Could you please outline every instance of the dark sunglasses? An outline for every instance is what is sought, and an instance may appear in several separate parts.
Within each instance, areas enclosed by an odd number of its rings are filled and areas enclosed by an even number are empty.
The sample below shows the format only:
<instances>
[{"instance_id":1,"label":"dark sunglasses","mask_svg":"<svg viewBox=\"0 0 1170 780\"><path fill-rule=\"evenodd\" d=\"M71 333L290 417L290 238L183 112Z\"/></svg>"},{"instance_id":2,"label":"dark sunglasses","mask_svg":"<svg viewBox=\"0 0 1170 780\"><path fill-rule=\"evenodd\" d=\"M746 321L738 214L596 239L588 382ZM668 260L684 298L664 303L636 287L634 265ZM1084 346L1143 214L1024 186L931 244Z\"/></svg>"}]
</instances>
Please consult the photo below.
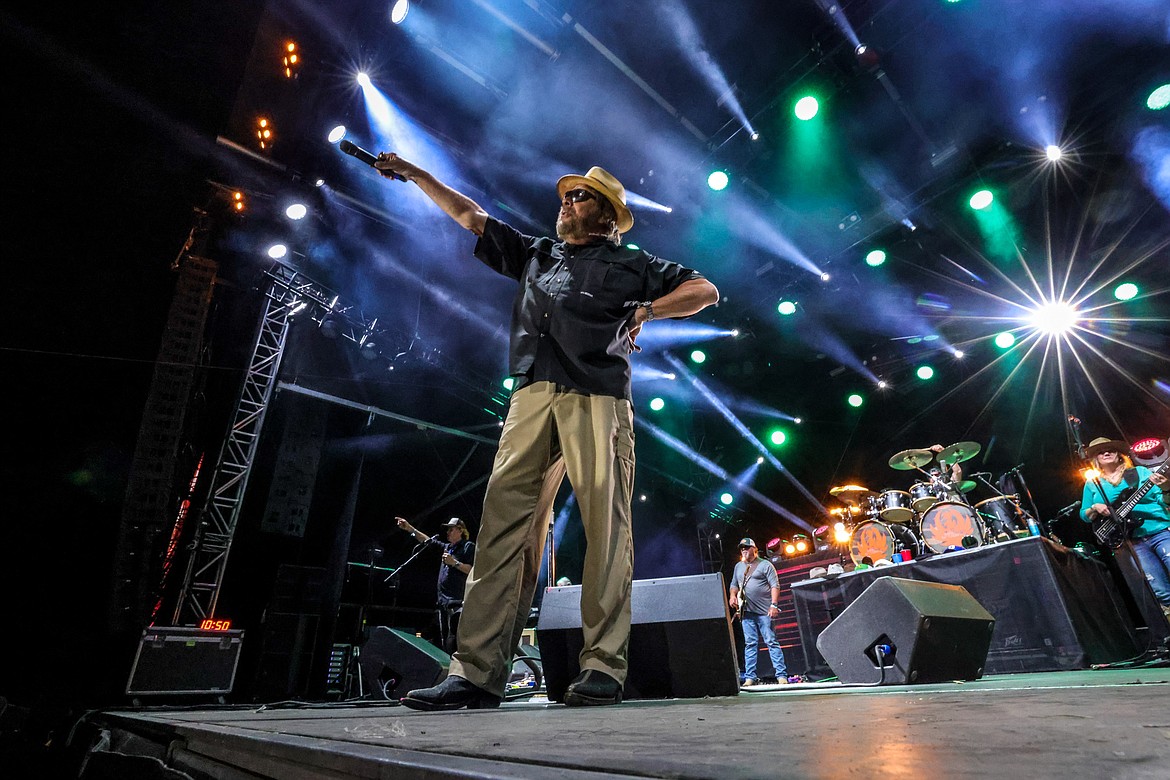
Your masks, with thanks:
<instances>
[{"instance_id":1,"label":"dark sunglasses","mask_svg":"<svg viewBox=\"0 0 1170 780\"><path fill-rule=\"evenodd\" d=\"M585 189L578 188L565 192L561 200L567 200L572 203L578 203L594 199L598 197L595 193Z\"/></svg>"}]
</instances>

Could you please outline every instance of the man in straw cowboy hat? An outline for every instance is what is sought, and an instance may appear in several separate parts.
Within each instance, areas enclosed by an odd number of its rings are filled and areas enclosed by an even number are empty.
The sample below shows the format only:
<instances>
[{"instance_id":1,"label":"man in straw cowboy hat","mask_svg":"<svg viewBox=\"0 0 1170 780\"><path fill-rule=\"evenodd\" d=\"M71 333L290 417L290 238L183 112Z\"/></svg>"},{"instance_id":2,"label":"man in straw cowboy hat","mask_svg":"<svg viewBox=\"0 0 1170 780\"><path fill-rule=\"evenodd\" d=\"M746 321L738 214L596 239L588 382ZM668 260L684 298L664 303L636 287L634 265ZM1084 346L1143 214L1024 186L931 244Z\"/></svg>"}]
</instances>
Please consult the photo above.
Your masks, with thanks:
<instances>
[{"instance_id":1,"label":"man in straw cowboy hat","mask_svg":"<svg viewBox=\"0 0 1170 780\"><path fill-rule=\"evenodd\" d=\"M556 492L567 474L580 507L587 545L582 579L581 612L584 645L579 657L582 673L568 687L563 700L569 706L619 704L627 668L633 562L631 520L634 447L630 356L641 328L650 319L689 316L718 301L718 290L698 272L621 244L621 236L634 225L622 183L602 167L558 180L557 238L528 236L489 216L477 203L439 181L430 173L392 153L382 153L374 164L385 176L396 175L414 183L453 220L479 237L474 255L490 268L520 282L512 312L509 370L516 382L485 497L477 556L467 582L463 619L448 678L435 687L408 692L401 703L418 710L498 707L532 602Z\"/></svg>"},{"instance_id":2,"label":"man in straw cowboy hat","mask_svg":"<svg viewBox=\"0 0 1170 780\"><path fill-rule=\"evenodd\" d=\"M1100 474L1100 479L1086 481L1082 494L1081 517L1087 522L1094 522L1110 514L1124 491L1135 488L1148 481L1154 486L1132 507L1130 517L1135 521L1141 521L1132 534L1132 546L1154 594L1169 618L1170 616L1170 516L1162 487L1167 482L1166 477L1143 466L1134 466L1128 456L1129 446L1121 441L1099 436L1090 442L1084 453Z\"/></svg>"}]
</instances>

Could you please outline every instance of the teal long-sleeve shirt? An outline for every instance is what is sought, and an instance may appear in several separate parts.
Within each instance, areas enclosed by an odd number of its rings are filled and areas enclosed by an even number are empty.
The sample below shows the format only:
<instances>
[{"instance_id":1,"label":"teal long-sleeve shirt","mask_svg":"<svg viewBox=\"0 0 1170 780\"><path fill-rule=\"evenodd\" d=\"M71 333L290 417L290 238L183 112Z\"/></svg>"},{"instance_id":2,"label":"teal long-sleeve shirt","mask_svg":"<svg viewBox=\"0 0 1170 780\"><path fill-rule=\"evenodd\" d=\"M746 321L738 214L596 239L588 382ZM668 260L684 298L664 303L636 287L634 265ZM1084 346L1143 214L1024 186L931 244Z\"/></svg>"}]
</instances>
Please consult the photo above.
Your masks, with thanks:
<instances>
[{"instance_id":1,"label":"teal long-sleeve shirt","mask_svg":"<svg viewBox=\"0 0 1170 780\"><path fill-rule=\"evenodd\" d=\"M1087 522L1092 522L1086 513L1094 503L1106 503L1116 505L1118 497L1127 488L1139 486L1151 476L1152 472L1143 466L1137 466L1132 469L1127 469L1122 480L1117 486L1104 479L1086 482L1082 496L1080 517ZM1138 538L1152 535L1170 527L1170 516L1164 503L1164 494L1159 486L1153 486L1133 508L1131 517L1142 520L1142 524L1134 532L1133 537ZM1105 498L1100 494L1103 489Z\"/></svg>"}]
</instances>

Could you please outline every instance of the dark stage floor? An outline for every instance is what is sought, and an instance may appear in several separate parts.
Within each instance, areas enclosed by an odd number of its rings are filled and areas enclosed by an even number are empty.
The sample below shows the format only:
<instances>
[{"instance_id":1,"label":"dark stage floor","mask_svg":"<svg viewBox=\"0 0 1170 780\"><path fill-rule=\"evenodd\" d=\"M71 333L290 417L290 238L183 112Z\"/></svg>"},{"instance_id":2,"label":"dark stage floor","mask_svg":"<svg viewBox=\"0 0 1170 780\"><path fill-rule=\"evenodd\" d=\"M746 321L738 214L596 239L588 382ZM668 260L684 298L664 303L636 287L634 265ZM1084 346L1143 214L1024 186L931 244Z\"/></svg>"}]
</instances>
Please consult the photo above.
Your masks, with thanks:
<instances>
[{"instance_id":1,"label":"dark stage floor","mask_svg":"<svg viewBox=\"0 0 1170 780\"><path fill-rule=\"evenodd\" d=\"M106 711L92 715L89 723L110 730L110 749L134 756L143 772L151 754L193 777L252 778L543 778L638 777L670 778L1009 777L1168 778L1170 769L1170 666L988 676L974 682L868 688L822 683L760 687L726 698L630 701L616 708L570 709L538 699L507 703L495 711L419 713L391 704L343 704L256 708L160 708ZM126 777L125 759L107 754L92 758L85 777Z\"/></svg>"}]
</instances>

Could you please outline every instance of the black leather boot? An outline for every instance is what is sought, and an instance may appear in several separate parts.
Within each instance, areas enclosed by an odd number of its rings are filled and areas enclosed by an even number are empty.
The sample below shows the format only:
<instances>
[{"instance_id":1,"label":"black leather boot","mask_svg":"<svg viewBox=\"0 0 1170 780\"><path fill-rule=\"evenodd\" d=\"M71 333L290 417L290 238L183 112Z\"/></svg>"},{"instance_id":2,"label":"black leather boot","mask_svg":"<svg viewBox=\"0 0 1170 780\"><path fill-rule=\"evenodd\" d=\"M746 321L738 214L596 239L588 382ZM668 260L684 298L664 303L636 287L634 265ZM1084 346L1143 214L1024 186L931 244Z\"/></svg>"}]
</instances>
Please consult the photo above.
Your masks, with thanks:
<instances>
[{"instance_id":1,"label":"black leather boot","mask_svg":"<svg viewBox=\"0 0 1170 780\"><path fill-rule=\"evenodd\" d=\"M498 707L501 702L501 697L485 691L459 676L449 676L434 687L409 691L400 701L402 705L412 709L427 711L439 711L460 709L465 707L469 709L485 709Z\"/></svg>"},{"instance_id":2,"label":"black leather boot","mask_svg":"<svg viewBox=\"0 0 1170 780\"><path fill-rule=\"evenodd\" d=\"M621 704L623 687L617 680L602 672L595 670L585 670L568 686L564 699L565 706L600 706Z\"/></svg>"}]
</instances>

